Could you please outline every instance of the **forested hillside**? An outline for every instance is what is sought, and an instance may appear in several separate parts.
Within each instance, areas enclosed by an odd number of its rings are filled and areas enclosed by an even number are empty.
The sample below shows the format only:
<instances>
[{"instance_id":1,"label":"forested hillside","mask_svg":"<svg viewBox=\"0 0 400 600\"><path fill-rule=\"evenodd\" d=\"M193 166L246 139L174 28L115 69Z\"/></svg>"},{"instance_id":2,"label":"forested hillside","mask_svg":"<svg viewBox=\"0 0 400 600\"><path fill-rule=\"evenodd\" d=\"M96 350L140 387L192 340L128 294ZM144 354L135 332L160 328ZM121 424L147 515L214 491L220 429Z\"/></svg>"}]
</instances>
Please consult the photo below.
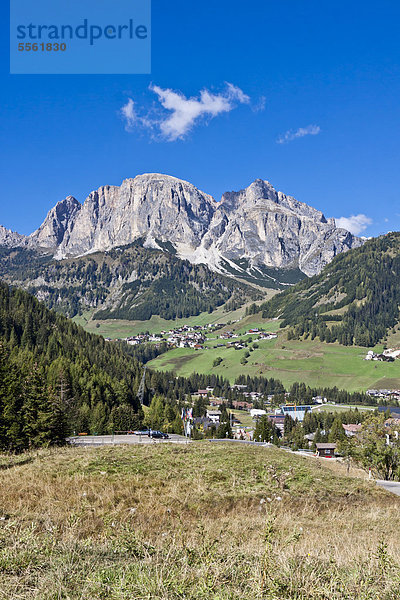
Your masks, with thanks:
<instances>
[{"instance_id":1,"label":"forested hillside","mask_svg":"<svg viewBox=\"0 0 400 600\"><path fill-rule=\"evenodd\" d=\"M97 429L111 423L118 415L118 407L124 406L139 424L142 416L136 393L142 371L140 363L115 345L107 343L103 338L89 334L61 315L49 310L30 295L20 290L11 290L6 284L0 283L0 444L2 448L16 449L64 441L66 435L75 430Z\"/></svg>"},{"instance_id":2,"label":"forested hillside","mask_svg":"<svg viewBox=\"0 0 400 600\"><path fill-rule=\"evenodd\" d=\"M318 336L321 341L333 342L337 340L344 345L372 346L385 338L389 331L399 323L400 287L400 233L391 233L384 236L369 240L361 247L337 256L320 274L299 283L291 289L279 294L259 307L250 307L250 312L262 311L263 317L278 317L282 319L281 327L290 326L288 337L298 339L303 336L313 339Z\"/></svg>"},{"instance_id":3,"label":"forested hillside","mask_svg":"<svg viewBox=\"0 0 400 600\"><path fill-rule=\"evenodd\" d=\"M170 251L174 248L165 247L166 252L142 247L141 241L128 246L77 258L58 261L36 250L21 248L9 249L0 247L0 277L9 283L25 289L45 302L47 306L70 317L80 314L83 310L96 309L96 319L109 319L147 320L153 315L159 315L166 319L188 317L206 311L211 311L229 301L230 310L241 306L245 301L261 299L262 295L252 287L211 271L204 265L195 265L179 259Z\"/></svg>"}]
</instances>

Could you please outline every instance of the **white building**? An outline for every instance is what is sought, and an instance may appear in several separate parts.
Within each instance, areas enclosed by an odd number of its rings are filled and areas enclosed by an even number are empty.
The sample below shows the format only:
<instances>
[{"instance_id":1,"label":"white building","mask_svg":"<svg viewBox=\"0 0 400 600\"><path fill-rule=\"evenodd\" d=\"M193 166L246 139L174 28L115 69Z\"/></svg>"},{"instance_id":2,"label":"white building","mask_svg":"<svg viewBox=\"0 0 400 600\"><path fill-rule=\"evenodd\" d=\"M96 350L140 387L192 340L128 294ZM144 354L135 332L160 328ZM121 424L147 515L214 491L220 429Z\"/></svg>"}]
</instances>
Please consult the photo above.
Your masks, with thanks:
<instances>
[{"instance_id":1,"label":"white building","mask_svg":"<svg viewBox=\"0 0 400 600\"><path fill-rule=\"evenodd\" d=\"M251 417L254 419L260 418L261 416L266 415L266 411L262 409L251 409L250 412Z\"/></svg>"},{"instance_id":2,"label":"white building","mask_svg":"<svg viewBox=\"0 0 400 600\"><path fill-rule=\"evenodd\" d=\"M217 410L207 410L206 415L214 424L218 424L220 423L221 411Z\"/></svg>"}]
</instances>

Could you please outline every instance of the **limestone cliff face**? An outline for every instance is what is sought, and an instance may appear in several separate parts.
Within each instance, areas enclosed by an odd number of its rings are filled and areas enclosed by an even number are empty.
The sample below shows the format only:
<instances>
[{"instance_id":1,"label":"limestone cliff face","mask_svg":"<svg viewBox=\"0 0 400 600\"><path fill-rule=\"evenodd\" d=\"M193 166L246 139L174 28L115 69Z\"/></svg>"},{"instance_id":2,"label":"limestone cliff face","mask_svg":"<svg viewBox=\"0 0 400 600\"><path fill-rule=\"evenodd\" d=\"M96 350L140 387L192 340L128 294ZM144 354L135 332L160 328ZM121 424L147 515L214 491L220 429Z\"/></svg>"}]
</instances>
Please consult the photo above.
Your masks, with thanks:
<instances>
[{"instance_id":1,"label":"limestone cliff face","mask_svg":"<svg viewBox=\"0 0 400 600\"><path fill-rule=\"evenodd\" d=\"M360 245L364 242L347 231L336 227L334 219L326 219L323 213L280 192L277 192L269 182L258 179L247 188L238 192L228 192L224 194L212 221L208 232L202 241L205 249L215 248L221 256L232 260L247 259L252 266L268 266L280 268L298 268L309 276L317 273L338 254L351 248Z\"/></svg>"},{"instance_id":2,"label":"limestone cliff face","mask_svg":"<svg viewBox=\"0 0 400 600\"><path fill-rule=\"evenodd\" d=\"M252 268L263 266L284 269L299 269L309 276L317 273L338 254L364 242L345 230L336 227L334 219L326 219L321 212L274 189L268 181L257 180L244 190L225 193L219 203L189 183L170 176L157 174L145 174L124 181L121 186L104 186L91 193L82 205L71 196L60 202L49 212L43 224L29 238L29 245L51 249L56 258L73 257L96 251L104 251L143 239L145 246L158 247L167 242L174 247L178 255L195 263L204 262L216 270L222 270L222 262L244 260ZM3 228L0 232L0 245L22 243Z\"/></svg>"},{"instance_id":3,"label":"limestone cliff face","mask_svg":"<svg viewBox=\"0 0 400 600\"><path fill-rule=\"evenodd\" d=\"M189 183L166 175L148 174L125 180L120 187L110 186L102 187L91 193L74 219L73 227L66 234L57 251L57 258L76 255L98 250L106 250L131 243L139 238L144 238L147 246L157 245L155 240L172 243L176 249L185 248L195 251L208 228L216 208L216 204L212 197L200 191Z\"/></svg>"},{"instance_id":4,"label":"limestone cliff face","mask_svg":"<svg viewBox=\"0 0 400 600\"><path fill-rule=\"evenodd\" d=\"M57 203L56 206L49 211L43 224L33 233L29 237L30 246L38 246L56 250L66 237L68 233L72 230L75 220L82 207L78 200L71 196L69 196Z\"/></svg>"}]
</instances>

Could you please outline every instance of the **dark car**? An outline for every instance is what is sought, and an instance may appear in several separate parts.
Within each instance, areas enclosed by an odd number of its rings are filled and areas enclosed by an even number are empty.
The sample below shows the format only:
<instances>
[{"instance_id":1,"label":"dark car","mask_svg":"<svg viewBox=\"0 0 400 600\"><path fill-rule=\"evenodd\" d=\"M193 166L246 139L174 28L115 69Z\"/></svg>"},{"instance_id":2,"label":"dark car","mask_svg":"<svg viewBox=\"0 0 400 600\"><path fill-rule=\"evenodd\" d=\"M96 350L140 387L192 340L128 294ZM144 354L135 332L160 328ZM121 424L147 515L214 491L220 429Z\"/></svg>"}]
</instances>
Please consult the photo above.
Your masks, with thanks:
<instances>
[{"instance_id":1,"label":"dark car","mask_svg":"<svg viewBox=\"0 0 400 600\"><path fill-rule=\"evenodd\" d=\"M156 431L151 431L150 436L151 437L157 439L169 439L169 435L160 431L154 430Z\"/></svg>"},{"instance_id":2,"label":"dark car","mask_svg":"<svg viewBox=\"0 0 400 600\"><path fill-rule=\"evenodd\" d=\"M145 435L150 436L151 431L149 430L135 430L133 433L136 435Z\"/></svg>"}]
</instances>

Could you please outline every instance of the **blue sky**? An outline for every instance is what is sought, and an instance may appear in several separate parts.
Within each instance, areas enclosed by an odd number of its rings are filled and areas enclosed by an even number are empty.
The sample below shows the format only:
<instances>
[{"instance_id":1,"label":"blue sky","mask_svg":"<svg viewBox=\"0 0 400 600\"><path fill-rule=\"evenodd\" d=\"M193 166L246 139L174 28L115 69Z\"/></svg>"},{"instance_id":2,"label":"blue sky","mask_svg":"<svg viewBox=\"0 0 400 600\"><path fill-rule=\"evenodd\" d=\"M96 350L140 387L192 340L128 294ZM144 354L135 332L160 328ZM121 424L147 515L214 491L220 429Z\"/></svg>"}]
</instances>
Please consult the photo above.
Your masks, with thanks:
<instances>
[{"instance_id":1,"label":"blue sky","mask_svg":"<svg viewBox=\"0 0 400 600\"><path fill-rule=\"evenodd\" d=\"M23 233L30 233L41 223L50 207L69 194L83 201L90 191L104 184L119 185L123 179L145 172L162 172L186 179L218 199L224 191L242 189L257 177L269 180L276 188L337 218L365 215L352 223L366 236L400 228L399 180L400 76L399 44L400 4L394 1L362 2L289 0L241 2L226 0L200 2L152 0L152 75L9 75L8 13L1 14L0 105L0 149L1 199L0 224Z\"/></svg>"}]
</instances>

